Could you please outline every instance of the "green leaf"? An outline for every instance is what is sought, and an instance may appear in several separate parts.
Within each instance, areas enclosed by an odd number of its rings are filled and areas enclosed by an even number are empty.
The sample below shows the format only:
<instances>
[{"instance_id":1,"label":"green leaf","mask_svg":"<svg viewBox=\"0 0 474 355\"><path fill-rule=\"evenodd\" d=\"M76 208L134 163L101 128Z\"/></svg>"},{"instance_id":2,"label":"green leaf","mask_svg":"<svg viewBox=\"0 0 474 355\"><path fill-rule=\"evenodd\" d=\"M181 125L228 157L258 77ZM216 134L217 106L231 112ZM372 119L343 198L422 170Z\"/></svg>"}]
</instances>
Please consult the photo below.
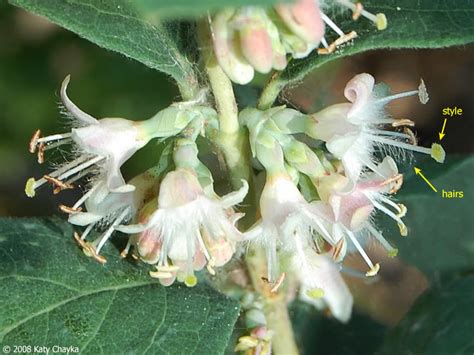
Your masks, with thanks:
<instances>
[{"instance_id":1,"label":"green leaf","mask_svg":"<svg viewBox=\"0 0 474 355\"><path fill-rule=\"evenodd\" d=\"M71 227L58 219L0 219L0 343L10 345L77 346L83 354L163 353L182 354L201 353L222 354L226 346L239 312L238 303L201 284L191 289L182 286L164 287L147 275L147 268L128 260L119 259L113 245L108 245L105 252L108 262L104 265L100 265L84 255L73 240Z\"/></svg>"},{"instance_id":2,"label":"green leaf","mask_svg":"<svg viewBox=\"0 0 474 355\"><path fill-rule=\"evenodd\" d=\"M396 354L428 354L432 355L459 354L472 354L474 350L474 340L472 336L472 329L474 329L474 277L470 275L440 289L435 287L421 296L406 316L399 324L387 337L381 351L383 355Z\"/></svg>"},{"instance_id":3,"label":"green leaf","mask_svg":"<svg viewBox=\"0 0 474 355\"><path fill-rule=\"evenodd\" d=\"M46 1L26 0L10 0L11 3L35 14L43 16L55 23L102 47L115 51L140 62L149 67L159 70L172 76L177 82L185 99L193 97L197 90L198 83L192 65L181 48L187 45L179 43L179 38L174 31L177 27L173 27L157 24L153 25L145 21L129 0L109 0L105 1L97 0L50 0Z\"/></svg>"},{"instance_id":4,"label":"green leaf","mask_svg":"<svg viewBox=\"0 0 474 355\"><path fill-rule=\"evenodd\" d=\"M135 0L134 2L139 9L149 16L161 18L176 17L191 17L205 14L209 11L217 10L226 7L255 6L269 6L277 2L282 2L279 0L203 0L199 1L179 0ZM283 2L287 2L290 0L284 0Z\"/></svg>"},{"instance_id":5,"label":"green leaf","mask_svg":"<svg viewBox=\"0 0 474 355\"><path fill-rule=\"evenodd\" d=\"M405 175L405 182L396 199L408 207L408 211L404 220L409 229L408 237L400 237L392 220L384 219L385 231L387 236L398 236L389 240L399 249L399 256L408 263L416 266L429 275L433 275L436 272L450 273L458 271L474 270L474 242L472 238L474 227L472 216L472 207L474 203L474 187L472 183L472 174L474 170L474 156L462 157L453 157L448 154L446 164L439 164L431 160L420 160L415 164L438 190L437 194L418 176L414 174L413 167ZM449 191L455 190L464 192L464 198L449 199L442 198L442 189Z\"/></svg>"},{"instance_id":6,"label":"green leaf","mask_svg":"<svg viewBox=\"0 0 474 355\"><path fill-rule=\"evenodd\" d=\"M334 16L330 10L328 14L340 28L347 33L354 29L358 35L353 43L341 47L335 53L328 55L318 55L316 51L304 59L291 61L286 68L280 75L272 77L260 100L260 107L268 107L275 99L281 89L288 84L299 82L309 73L327 63L336 59L375 49L426 48L440 48L450 46L467 44L474 41L474 1L438 0L367 0L363 2L364 8L372 13L384 13L388 21L388 28L382 31L378 31L372 22L362 17L356 22L352 21L350 11L336 11ZM328 42L335 40L334 33L327 27L326 31L329 35Z\"/></svg>"}]
</instances>

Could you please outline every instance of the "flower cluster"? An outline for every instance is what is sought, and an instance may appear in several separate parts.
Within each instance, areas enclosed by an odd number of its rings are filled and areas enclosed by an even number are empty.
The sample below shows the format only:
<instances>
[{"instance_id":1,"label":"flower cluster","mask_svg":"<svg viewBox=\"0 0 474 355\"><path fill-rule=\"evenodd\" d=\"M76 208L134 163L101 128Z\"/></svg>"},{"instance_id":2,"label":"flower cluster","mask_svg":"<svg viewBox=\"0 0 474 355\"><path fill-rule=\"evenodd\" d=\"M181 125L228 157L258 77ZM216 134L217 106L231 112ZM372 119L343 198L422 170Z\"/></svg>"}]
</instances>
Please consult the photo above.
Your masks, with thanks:
<instances>
[{"instance_id":1,"label":"flower cluster","mask_svg":"<svg viewBox=\"0 0 474 355\"><path fill-rule=\"evenodd\" d=\"M358 34L354 31L345 34L327 14L334 7L340 7L352 10L354 21L362 16L375 23L379 30L385 29L387 25L385 15L381 13L374 15L364 9L361 3L354 3L348 0L319 1L315 0L299 0L292 4L278 4L271 8L267 9L251 6L235 9L227 9L219 12L212 17L211 26L214 52L219 64L231 80L240 84L246 84L252 80L255 71L262 73L268 73L273 69L284 70L288 62L287 54L294 58L303 58L317 48L319 54L330 54L343 44L353 40ZM330 44L326 38L325 29L326 24L337 35L336 39Z\"/></svg>"},{"instance_id":2,"label":"flower cluster","mask_svg":"<svg viewBox=\"0 0 474 355\"><path fill-rule=\"evenodd\" d=\"M423 81L417 90L391 95L374 85L374 78L368 74L359 74L349 81L344 91L349 102L330 106L316 113L307 115L284 107L277 107L264 111L248 108L242 111L240 119L249 128L252 152L266 171L266 180L260 199L261 218L245 235L246 239L263 246L266 251L269 281L278 284L281 275L292 274L300 283L301 298L320 307L327 307L335 317L342 321L349 320L352 307L352 296L340 275L341 263L347 253L358 252L367 264L366 277L376 276L381 265L372 261L364 249L364 245L368 237L374 238L386 249L389 256L393 257L398 253L376 228L373 222L374 213L380 212L388 216L398 224L401 236L407 236L408 230L402 219L408 210L405 206L394 201L392 197L400 188L404 177L399 173L395 160L408 152L427 153L439 162L443 162L445 153L439 144L433 144L431 148L418 147L413 133L405 127L403 132L387 129L415 125L411 120L391 118L383 107L390 101L417 94L423 104L429 100ZM294 137L302 132L314 140L325 142L326 150L314 150ZM300 191L307 190L308 180L310 188L317 193L303 195ZM333 164L329 162L334 159L341 163Z\"/></svg>"},{"instance_id":3,"label":"flower cluster","mask_svg":"<svg viewBox=\"0 0 474 355\"><path fill-rule=\"evenodd\" d=\"M254 211L258 219L248 230L238 230L237 223L243 215L237 211L249 191L249 182L236 180L236 189L225 194L216 194L213 174L199 154L200 141L215 135L219 128L217 113L208 105L194 101L174 104L145 121L131 121L121 118L97 119L82 111L66 95L69 77L62 83L61 96L64 107L73 119L73 126L69 132L43 137L38 129L29 143L29 152L37 154L39 164L43 163L47 152L58 147L70 146L70 158L64 164L56 164L54 171L38 179L31 178L26 182L25 193L32 198L40 187L51 184L55 193L80 185L85 187L85 193L72 206L60 205L60 210L67 213L69 222L84 229L73 235L85 254L103 264L107 262L102 249L116 231L131 235L121 257L131 256L153 266L150 276L167 286L178 280L190 288L198 283L197 271L205 269L211 276L245 251L249 244L260 245L265 252L267 271L264 279L270 286L270 292L277 292L287 276L296 281L301 299L321 308L327 308L333 316L343 322L348 321L352 310L353 298L341 274L342 264L347 254L358 253L367 264L367 270L358 273L363 277L374 277L380 269L380 263L372 261L365 249L368 238L377 240L391 258L398 252L384 237L374 223L374 215L381 212L396 222L403 237L409 231L403 220L408 209L393 198L404 182L395 162L410 152L428 154L439 163L444 162L445 154L439 143L427 148L418 146L413 132L408 128L414 125L413 120L392 118L383 108L391 101L414 95L424 104L429 100L423 80L417 90L392 95L368 74L358 74L347 83L344 94L348 102L332 105L310 115L282 106L263 111L255 108L246 108L239 113L240 124L248 129L250 147L256 168L266 175L258 207ZM167 142L158 165L126 182L121 173L121 165L155 137ZM259 316L252 335L240 339L238 349L270 349L271 333ZM291 5L275 7L283 19L285 11L295 11ZM94 229L102 232L90 242ZM306 135L305 142L300 139L302 133Z\"/></svg>"}]
</instances>

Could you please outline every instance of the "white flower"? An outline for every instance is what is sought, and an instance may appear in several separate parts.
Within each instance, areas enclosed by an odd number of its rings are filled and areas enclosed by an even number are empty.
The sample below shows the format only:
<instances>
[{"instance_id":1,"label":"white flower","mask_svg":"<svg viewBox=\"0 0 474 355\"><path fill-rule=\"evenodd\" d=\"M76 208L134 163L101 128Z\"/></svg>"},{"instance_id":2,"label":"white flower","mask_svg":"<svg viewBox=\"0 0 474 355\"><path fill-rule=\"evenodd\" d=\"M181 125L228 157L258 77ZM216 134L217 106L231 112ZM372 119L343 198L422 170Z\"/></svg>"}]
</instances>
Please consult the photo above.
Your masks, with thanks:
<instances>
[{"instance_id":1,"label":"white flower","mask_svg":"<svg viewBox=\"0 0 474 355\"><path fill-rule=\"evenodd\" d=\"M64 212L69 214L68 221L73 225L86 227L81 234L75 233L75 239L81 246L86 254L93 257L101 263L105 263L106 259L100 253L102 248L115 231L116 227L131 220L136 214L138 209L144 204L146 197L152 193L158 181L157 177L148 171L130 180L129 185L133 186L133 190L125 192L110 192L107 187L106 181L99 181L88 191L71 207L60 205L60 209ZM92 242L87 242L86 239L94 229L105 231L101 235Z\"/></svg>"},{"instance_id":2,"label":"white flower","mask_svg":"<svg viewBox=\"0 0 474 355\"><path fill-rule=\"evenodd\" d=\"M418 90L398 94L390 96L381 96L374 87L374 78L368 74L359 74L349 81L345 88L344 93L346 97L351 103L336 104L312 115L312 124L308 125L309 129L308 134L315 138L325 141L327 149L337 158L342 161L346 174L354 183L366 167L377 173L374 155L376 148L385 146L429 154L438 162L444 162L445 152L439 144L434 143L430 149L405 142L415 139L413 135L408 129L405 134L381 129L385 125L396 127L404 125L413 125L412 121L405 119L399 120L388 117L383 107L392 100L418 94L424 104L428 99L423 81Z\"/></svg>"},{"instance_id":3,"label":"white flower","mask_svg":"<svg viewBox=\"0 0 474 355\"><path fill-rule=\"evenodd\" d=\"M162 111L147 121L132 121L121 118L105 118L99 120L82 111L67 97L66 90L70 79L68 75L62 83L61 92L61 99L67 111L75 120L76 127L67 133L41 137L41 131L37 130L30 141L29 150L33 153L38 151L38 162L44 162L44 151L66 144L72 144L75 158L71 161L59 166L55 171L37 180L31 178L27 181L25 192L30 197L34 197L36 189L48 182L53 184L55 194L64 189L73 187L72 183L85 176L91 174L99 176L99 180L105 181L107 188L112 192L125 192L133 190L134 186L126 184L119 169L133 154L144 146L153 138L175 134L185 127L191 117L179 116L179 108L171 107Z\"/></svg>"},{"instance_id":4,"label":"white flower","mask_svg":"<svg viewBox=\"0 0 474 355\"><path fill-rule=\"evenodd\" d=\"M266 252L268 277L269 281L274 282L280 271L278 253L289 253L303 258L301 245L317 246L316 240L321 236L331 245L337 244L325 227L323 215L328 213L321 210L325 208L320 204L308 203L304 198L288 174L282 172L276 173L267 173L267 180L260 199L261 220L245 234L246 239L262 244Z\"/></svg>"},{"instance_id":5,"label":"white flower","mask_svg":"<svg viewBox=\"0 0 474 355\"><path fill-rule=\"evenodd\" d=\"M165 285L171 284L176 276L188 286L194 286L197 281L193 271L203 268L207 263L207 268L210 273L214 273L214 266L221 266L228 262L235 251L235 243L241 239L241 235L234 225L238 216L232 213L231 207L241 202L248 191L248 184L244 181L241 189L219 198L215 196L207 196L200 184L194 171L184 168L179 168L166 175L161 184L158 199L157 209L141 224L117 228L126 233L141 233L132 238L131 242L136 248L141 259L150 264L156 264L157 271L151 272L151 276L159 278L161 283Z\"/></svg>"},{"instance_id":6,"label":"white flower","mask_svg":"<svg viewBox=\"0 0 474 355\"><path fill-rule=\"evenodd\" d=\"M351 243L360 254L370 269L365 276L376 276L381 265L373 263L363 248L361 240L364 240L366 235L371 235L377 239L387 251L390 257L396 256L397 250L391 246L377 229L373 226L372 217L376 211L382 212L397 222L402 236L407 236L407 228L402 219L408 209L403 205L394 202L387 196L398 191L403 181L403 176L399 173L394 160L390 157L385 157L382 163L377 166L377 173L370 173L364 174L351 190L347 191L347 178L341 175L334 174L326 178L321 179L321 184L318 188L322 200L321 204L327 203L330 207L330 214L328 210L324 210L327 222L331 225L330 229L334 239L338 241L332 252L335 260L341 260L348 249L346 239L349 239Z\"/></svg>"},{"instance_id":7,"label":"white flower","mask_svg":"<svg viewBox=\"0 0 474 355\"><path fill-rule=\"evenodd\" d=\"M275 282L280 268L279 264L286 259L290 259L289 268L285 272L290 271L300 282L300 293L303 299L308 300L313 304L320 306L328 306L334 316L345 323L350 317L353 302L352 297L344 282L339 274L339 268L331 258L325 255L323 249L328 245L333 249L337 247L337 240L326 230L329 225L324 217L331 212L321 203L307 203L289 176L281 173L275 175L270 173L260 199L261 221L245 234L247 240L252 240L262 244L266 252L268 275L269 282Z\"/></svg>"}]
</instances>

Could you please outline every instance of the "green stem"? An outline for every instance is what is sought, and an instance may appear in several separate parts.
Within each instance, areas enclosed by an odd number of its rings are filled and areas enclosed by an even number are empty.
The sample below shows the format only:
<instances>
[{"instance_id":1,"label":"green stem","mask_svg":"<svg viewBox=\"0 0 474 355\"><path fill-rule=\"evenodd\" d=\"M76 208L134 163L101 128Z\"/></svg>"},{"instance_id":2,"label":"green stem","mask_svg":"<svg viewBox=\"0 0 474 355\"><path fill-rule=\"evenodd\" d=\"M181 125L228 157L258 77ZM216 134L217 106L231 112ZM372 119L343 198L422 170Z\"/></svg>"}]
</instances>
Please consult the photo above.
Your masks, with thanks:
<instances>
[{"instance_id":1,"label":"green stem","mask_svg":"<svg viewBox=\"0 0 474 355\"><path fill-rule=\"evenodd\" d=\"M287 83L286 81L281 79L281 75L280 72L275 72L271 77L267 84L265 86L259 99L257 104L257 108L261 110L266 110L272 107L274 103L278 97L280 93L286 85Z\"/></svg>"},{"instance_id":2,"label":"green stem","mask_svg":"<svg viewBox=\"0 0 474 355\"><path fill-rule=\"evenodd\" d=\"M252 188L252 177L250 163L250 156L248 138L238 121L238 111L231 81L219 66L212 50L204 50L203 53L206 72L208 76L212 91L215 99L219 122L219 131L214 139L223 153L230 175L232 185L236 188L241 186L241 179L247 180ZM269 329L274 331L272 343L273 352L277 355L291 355L298 354L288 313L286 301L283 293L276 295L269 292L268 285L263 283L262 276L266 274L266 268L265 255L262 249L253 247L246 257L247 267L255 290L262 295L264 302L264 309ZM199 31L200 47L206 49L213 48L209 42L210 34L207 22L200 23ZM246 211L250 213L245 217L255 220L255 211L254 192L251 188L249 192L249 199L244 202L251 208ZM249 226L249 219L242 224Z\"/></svg>"},{"instance_id":3,"label":"green stem","mask_svg":"<svg viewBox=\"0 0 474 355\"><path fill-rule=\"evenodd\" d=\"M287 303L285 299L286 294L283 286L275 293L270 292L270 286L262 280L262 276L267 274L265 253L262 247L257 245L252 245L249 249L246 255L246 262L251 280L254 288L262 297L264 301L264 312L266 319L268 328L273 332L272 343L272 349L274 354L279 355L298 355L299 353L294 337L291 321L288 312Z\"/></svg>"}]
</instances>

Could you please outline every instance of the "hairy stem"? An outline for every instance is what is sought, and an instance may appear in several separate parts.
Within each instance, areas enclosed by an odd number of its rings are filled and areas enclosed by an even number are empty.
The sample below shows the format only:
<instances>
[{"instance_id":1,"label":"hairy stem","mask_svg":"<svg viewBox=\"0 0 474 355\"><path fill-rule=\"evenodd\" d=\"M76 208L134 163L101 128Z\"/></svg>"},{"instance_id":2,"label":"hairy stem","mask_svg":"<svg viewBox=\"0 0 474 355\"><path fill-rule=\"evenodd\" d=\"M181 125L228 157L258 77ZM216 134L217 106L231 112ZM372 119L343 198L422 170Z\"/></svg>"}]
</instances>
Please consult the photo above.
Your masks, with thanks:
<instances>
[{"instance_id":1,"label":"hairy stem","mask_svg":"<svg viewBox=\"0 0 474 355\"><path fill-rule=\"evenodd\" d=\"M248 138L238 121L238 111L231 81L219 66L213 53L210 41L211 34L207 23L201 23L199 29L199 37L206 71L215 100L219 121L219 131L215 138L215 141L223 153L230 175L232 184L236 189L241 186L241 179L248 180L251 187L248 198L244 203L248 205L246 219L241 224L248 227L255 219L255 202L250 163L250 156ZM269 328L275 332L272 342L273 352L278 355L289 355L298 354L287 309L284 294L273 294L269 292L268 285L264 283L261 277L266 274L266 268L265 255L261 247L254 246L246 257L247 268L252 280L252 284L257 292L261 294L264 301L264 310Z\"/></svg>"},{"instance_id":2,"label":"hairy stem","mask_svg":"<svg viewBox=\"0 0 474 355\"><path fill-rule=\"evenodd\" d=\"M281 91L285 86L286 82L280 78L280 72L275 72L271 77L267 84L265 86L261 94L257 104L257 108L261 110L266 110L272 107L272 106L278 97Z\"/></svg>"},{"instance_id":3,"label":"hairy stem","mask_svg":"<svg viewBox=\"0 0 474 355\"><path fill-rule=\"evenodd\" d=\"M265 259L265 254L262 247L253 244L246 255L246 262L254 289L264 298L264 312L268 327L273 332L272 343L272 351L277 355L297 355L299 352L294 337L291 321L288 312L287 303L285 299L285 288L281 287L276 293L272 293L270 285L263 281L262 276L267 275Z\"/></svg>"}]
</instances>

